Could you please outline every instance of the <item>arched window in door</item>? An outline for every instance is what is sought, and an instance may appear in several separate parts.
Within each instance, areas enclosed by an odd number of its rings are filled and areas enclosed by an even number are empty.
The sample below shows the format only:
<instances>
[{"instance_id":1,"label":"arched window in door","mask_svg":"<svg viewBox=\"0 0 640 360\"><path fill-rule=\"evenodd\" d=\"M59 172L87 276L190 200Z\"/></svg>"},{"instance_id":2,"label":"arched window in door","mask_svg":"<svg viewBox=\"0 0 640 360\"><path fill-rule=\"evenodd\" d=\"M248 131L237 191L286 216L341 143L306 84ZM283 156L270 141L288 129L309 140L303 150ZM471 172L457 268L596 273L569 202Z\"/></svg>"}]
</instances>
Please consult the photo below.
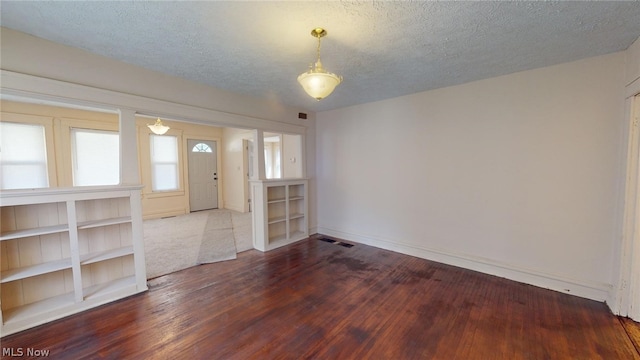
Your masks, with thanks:
<instances>
[{"instance_id":1,"label":"arched window in door","mask_svg":"<svg viewBox=\"0 0 640 360\"><path fill-rule=\"evenodd\" d=\"M206 144L202 143L198 143L192 148L192 152L202 152L211 153L212 151L211 147Z\"/></svg>"}]
</instances>

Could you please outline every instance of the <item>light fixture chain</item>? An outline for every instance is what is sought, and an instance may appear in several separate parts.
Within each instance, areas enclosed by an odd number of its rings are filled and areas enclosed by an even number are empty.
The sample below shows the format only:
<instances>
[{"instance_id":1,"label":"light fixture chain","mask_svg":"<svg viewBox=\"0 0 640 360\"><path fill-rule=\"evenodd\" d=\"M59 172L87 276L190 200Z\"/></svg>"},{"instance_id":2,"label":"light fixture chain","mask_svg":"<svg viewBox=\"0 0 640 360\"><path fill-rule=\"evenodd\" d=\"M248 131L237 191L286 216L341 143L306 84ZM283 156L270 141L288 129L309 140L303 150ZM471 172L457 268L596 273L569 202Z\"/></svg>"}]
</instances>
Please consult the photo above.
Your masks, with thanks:
<instances>
[{"instance_id":1,"label":"light fixture chain","mask_svg":"<svg viewBox=\"0 0 640 360\"><path fill-rule=\"evenodd\" d=\"M317 51L317 60L314 66L310 66L309 70L301 74L297 79L306 93L317 100L322 99L332 93L336 86L342 82L342 77L327 71L323 67L320 59L321 43L321 37L326 36L327 32L321 28L315 28L311 30L311 35L318 38Z\"/></svg>"}]
</instances>

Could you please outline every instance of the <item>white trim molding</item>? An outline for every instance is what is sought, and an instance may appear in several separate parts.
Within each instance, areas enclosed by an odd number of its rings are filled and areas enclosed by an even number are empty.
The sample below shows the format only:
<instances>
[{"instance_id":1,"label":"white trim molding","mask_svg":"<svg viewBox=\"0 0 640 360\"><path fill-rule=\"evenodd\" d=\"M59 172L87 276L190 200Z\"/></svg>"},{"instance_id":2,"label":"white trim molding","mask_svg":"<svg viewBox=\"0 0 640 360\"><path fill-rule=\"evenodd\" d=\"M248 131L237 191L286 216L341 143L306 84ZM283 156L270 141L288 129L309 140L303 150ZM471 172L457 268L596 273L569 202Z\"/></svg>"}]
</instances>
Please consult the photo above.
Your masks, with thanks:
<instances>
[{"instance_id":1,"label":"white trim molding","mask_svg":"<svg viewBox=\"0 0 640 360\"><path fill-rule=\"evenodd\" d=\"M613 313L617 315L626 316L640 322L640 221L639 217L640 201L640 144L640 115L636 111L640 106L637 102L640 95L640 77L626 87L625 115L628 120L626 166L623 205L624 209L620 250L620 259L619 276L617 283L610 296L609 304Z\"/></svg>"},{"instance_id":2,"label":"white trim molding","mask_svg":"<svg viewBox=\"0 0 640 360\"><path fill-rule=\"evenodd\" d=\"M639 94L640 94L640 77L636 79L628 85L626 86L625 91L625 97L627 98L631 98Z\"/></svg>"},{"instance_id":3,"label":"white trim molding","mask_svg":"<svg viewBox=\"0 0 640 360\"><path fill-rule=\"evenodd\" d=\"M305 126L284 122L264 119L188 105L136 95L129 94L83 85L4 70L0 70L1 96L8 99L20 98L37 100L46 103L67 104L106 111L116 112L120 109L129 109L141 114L168 119L187 121L200 124L227 127L254 129L255 128L294 134L305 134Z\"/></svg>"},{"instance_id":4,"label":"white trim molding","mask_svg":"<svg viewBox=\"0 0 640 360\"><path fill-rule=\"evenodd\" d=\"M550 274L488 259L465 254L461 254L407 244L400 242L367 235L355 234L319 226L318 233L380 248L420 258L459 267L484 273L531 285L577 296L598 301L606 301L612 289L611 284L588 282L568 278L558 274Z\"/></svg>"}]
</instances>

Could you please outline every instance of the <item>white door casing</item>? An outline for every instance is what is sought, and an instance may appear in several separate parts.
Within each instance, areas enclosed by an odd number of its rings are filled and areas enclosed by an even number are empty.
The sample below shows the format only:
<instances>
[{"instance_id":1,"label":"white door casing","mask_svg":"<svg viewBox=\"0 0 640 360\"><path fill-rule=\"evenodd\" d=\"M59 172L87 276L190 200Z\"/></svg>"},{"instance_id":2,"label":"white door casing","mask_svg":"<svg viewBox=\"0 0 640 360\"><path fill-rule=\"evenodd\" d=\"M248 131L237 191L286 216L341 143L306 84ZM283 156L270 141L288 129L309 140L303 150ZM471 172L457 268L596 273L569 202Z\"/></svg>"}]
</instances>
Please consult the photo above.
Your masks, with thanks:
<instances>
[{"instance_id":1,"label":"white door casing","mask_svg":"<svg viewBox=\"0 0 640 360\"><path fill-rule=\"evenodd\" d=\"M615 315L628 316L636 321L640 321L640 189L640 93L640 79L638 79L631 95L627 99L627 114L630 119L628 137L629 135L626 175L622 237L620 260L620 277L617 284L611 308Z\"/></svg>"},{"instance_id":2,"label":"white door casing","mask_svg":"<svg viewBox=\"0 0 640 360\"><path fill-rule=\"evenodd\" d=\"M627 316L628 316L636 321L640 321L640 221L639 217L640 203L640 144L636 144L636 149L636 177L635 181L636 189L635 219L636 223L634 227L634 231L631 243L625 250L630 252L630 272ZM632 121L636 129L640 120L640 93L634 97L633 103L634 107Z\"/></svg>"},{"instance_id":3,"label":"white door casing","mask_svg":"<svg viewBox=\"0 0 640 360\"><path fill-rule=\"evenodd\" d=\"M218 208L218 183L217 156L216 141L189 139L187 142L188 149L189 189L190 211L195 211Z\"/></svg>"},{"instance_id":4,"label":"white door casing","mask_svg":"<svg viewBox=\"0 0 640 360\"><path fill-rule=\"evenodd\" d=\"M253 177L253 142L244 138L243 143L243 157L244 159L243 170L246 176L245 179L245 196L247 200L245 206L245 212L251 212L252 206L251 202L252 202L250 187L250 181Z\"/></svg>"}]
</instances>

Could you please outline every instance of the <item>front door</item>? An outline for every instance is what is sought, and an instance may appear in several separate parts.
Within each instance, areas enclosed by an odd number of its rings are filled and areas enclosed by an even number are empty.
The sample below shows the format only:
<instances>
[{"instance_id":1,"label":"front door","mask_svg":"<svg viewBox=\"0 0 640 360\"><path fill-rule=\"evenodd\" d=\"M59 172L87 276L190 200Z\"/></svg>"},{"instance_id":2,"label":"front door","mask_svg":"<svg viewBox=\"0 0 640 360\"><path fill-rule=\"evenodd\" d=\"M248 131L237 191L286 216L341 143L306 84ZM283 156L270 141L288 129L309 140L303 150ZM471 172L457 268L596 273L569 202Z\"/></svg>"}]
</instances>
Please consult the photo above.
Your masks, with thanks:
<instances>
[{"instance_id":1,"label":"front door","mask_svg":"<svg viewBox=\"0 0 640 360\"><path fill-rule=\"evenodd\" d=\"M191 212L195 211L218 208L218 183L216 142L208 140L199 140L189 139L188 142L189 195Z\"/></svg>"}]
</instances>

